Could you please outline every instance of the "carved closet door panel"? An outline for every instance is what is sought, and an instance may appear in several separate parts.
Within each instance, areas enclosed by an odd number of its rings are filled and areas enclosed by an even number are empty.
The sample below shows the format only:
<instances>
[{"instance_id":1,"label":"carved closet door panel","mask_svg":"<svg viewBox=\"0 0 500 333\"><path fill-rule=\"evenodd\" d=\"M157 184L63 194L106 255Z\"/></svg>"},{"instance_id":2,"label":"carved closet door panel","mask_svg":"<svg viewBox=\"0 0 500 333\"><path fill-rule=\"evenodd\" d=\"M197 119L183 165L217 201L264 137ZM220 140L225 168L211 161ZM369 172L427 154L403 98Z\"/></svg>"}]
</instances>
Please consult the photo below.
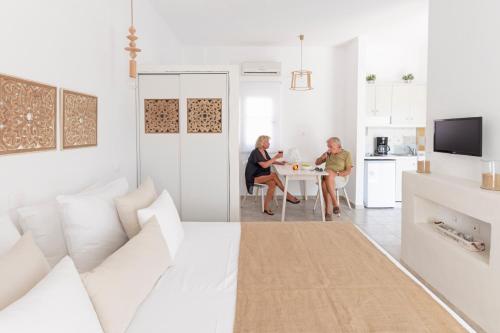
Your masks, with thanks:
<instances>
[{"instance_id":1,"label":"carved closet door panel","mask_svg":"<svg viewBox=\"0 0 500 333\"><path fill-rule=\"evenodd\" d=\"M139 102L140 106L138 118L139 154L139 182L150 176L154 181L158 192L166 189L172 197L179 211L180 207L180 143L178 111L179 105L179 75L171 74L139 74Z\"/></svg>"},{"instance_id":2,"label":"carved closet door panel","mask_svg":"<svg viewBox=\"0 0 500 333\"><path fill-rule=\"evenodd\" d=\"M181 195L182 219L186 221L227 221L229 217L229 180L228 105L228 79L227 74L181 74L180 87L180 121L181 143Z\"/></svg>"}]
</instances>

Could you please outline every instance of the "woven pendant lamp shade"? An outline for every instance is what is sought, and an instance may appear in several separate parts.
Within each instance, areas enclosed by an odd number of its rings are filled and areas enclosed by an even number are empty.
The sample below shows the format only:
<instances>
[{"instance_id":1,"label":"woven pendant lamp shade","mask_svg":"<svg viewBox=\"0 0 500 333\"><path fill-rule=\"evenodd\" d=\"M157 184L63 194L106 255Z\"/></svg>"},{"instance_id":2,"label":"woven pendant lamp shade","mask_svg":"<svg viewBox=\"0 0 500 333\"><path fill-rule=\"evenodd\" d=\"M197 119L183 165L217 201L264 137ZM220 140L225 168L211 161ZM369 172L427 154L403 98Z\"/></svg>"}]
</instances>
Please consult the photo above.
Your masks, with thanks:
<instances>
[{"instance_id":1,"label":"woven pendant lamp shade","mask_svg":"<svg viewBox=\"0 0 500 333\"><path fill-rule=\"evenodd\" d=\"M305 91L312 90L312 71L303 69L303 45L304 35L300 35L299 37L301 45L301 59L300 70L292 71L291 90L301 91Z\"/></svg>"}]
</instances>

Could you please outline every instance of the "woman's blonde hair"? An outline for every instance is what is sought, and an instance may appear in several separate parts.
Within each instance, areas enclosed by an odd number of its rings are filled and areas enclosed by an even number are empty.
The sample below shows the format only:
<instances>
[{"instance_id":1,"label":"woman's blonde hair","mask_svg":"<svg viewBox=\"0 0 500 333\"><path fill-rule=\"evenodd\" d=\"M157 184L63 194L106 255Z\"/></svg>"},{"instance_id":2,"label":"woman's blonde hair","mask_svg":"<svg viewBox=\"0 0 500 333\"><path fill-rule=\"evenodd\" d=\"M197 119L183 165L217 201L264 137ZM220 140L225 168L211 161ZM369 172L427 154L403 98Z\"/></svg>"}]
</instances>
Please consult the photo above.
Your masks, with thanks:
<instances>
[{"instance_id":1,"label":"woman's blonde hair","mask_svg":"<svg viewBox=\"0 0 500 333\"><path fill-rule=\"evenodd\" d=\"M255 144L255 148L259 149L262 148L263 142L267 140L267 141L270 140L270 136L264 135L262 135L258 137Z\"/></svg>"}]
</instances>

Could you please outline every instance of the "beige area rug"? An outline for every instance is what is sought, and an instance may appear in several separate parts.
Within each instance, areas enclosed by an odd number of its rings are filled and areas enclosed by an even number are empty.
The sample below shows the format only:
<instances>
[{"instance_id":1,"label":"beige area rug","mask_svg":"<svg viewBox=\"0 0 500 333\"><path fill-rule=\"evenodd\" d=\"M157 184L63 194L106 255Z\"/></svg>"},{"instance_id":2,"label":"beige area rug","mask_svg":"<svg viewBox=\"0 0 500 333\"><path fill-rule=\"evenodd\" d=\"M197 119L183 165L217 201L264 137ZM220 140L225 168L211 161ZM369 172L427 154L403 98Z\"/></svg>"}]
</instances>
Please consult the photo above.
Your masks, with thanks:
<instances>
[{"instance_id":1,"label":"beige area rug","mask_svg":"<svg viewBox=\"0 0 500 333\"><path fill-rule=\"evenodd\" d=\"M465 332L463 328L419 286L407 276L376 248L351 223L328 223L308 222L279 223L270 222L266 223L242 223L242 229L239 262L237 305L234 332L281 332L285 333L304 332L312 333L321 332Z\"/></svg>"}]
</instances>

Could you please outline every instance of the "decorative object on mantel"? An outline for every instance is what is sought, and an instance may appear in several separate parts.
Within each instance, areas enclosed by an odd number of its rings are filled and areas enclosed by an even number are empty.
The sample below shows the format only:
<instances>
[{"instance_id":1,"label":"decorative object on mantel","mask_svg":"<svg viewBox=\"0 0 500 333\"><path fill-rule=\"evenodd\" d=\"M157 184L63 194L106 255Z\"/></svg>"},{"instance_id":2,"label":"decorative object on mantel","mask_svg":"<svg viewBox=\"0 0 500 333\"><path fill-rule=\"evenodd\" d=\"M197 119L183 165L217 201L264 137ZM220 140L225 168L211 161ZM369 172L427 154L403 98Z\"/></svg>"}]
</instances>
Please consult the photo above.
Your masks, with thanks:
<instances>
[{"instance_id":1,"label":"decorative object on mantel","mask_svg":"<svg viewBox=\"0 0 500 333\"><path fill-rule=\"evenodd\" d=\"M62 145L62 149L66 149L93 146L97 146L97 121L98 97L68 90L61 89L61 104L62 108L61 113L62 133L61 137Z\"/></svg>"},{"instance_id":2,"label":"decorative object on mantel","mask_svg":"<svg viewBox=\"0 0 500 333\"><path fill-rule=\"evenodd\" d=\"M187 98L187 133L222 133L222 98Z\"/></svg>"},{"instance_id":3,"label":"decorative object on mantel","mask_svg":"<svg viewBox=\"0 0 500 333\"><path fill-rule=\"evenodd\" d=\"M402 76L402 80L406 83L411 83L414 79L414 75L411 73L407 73L409 74L406 74Z\"/></svg>"},{"instance_id":4,"label":"decorative object on mantel","mask_svg":"<svg viewBox=\"0 0 500 333\"><path fill-rule=\"evenodd\" d=\"M417 156L417 172L420 173L425 173L429 174L431 173L430 164L430 160L425 151L418 151Z\"/></svg>"},{"instance_id":5,"label":"decorative object on mantel","mask_svg":"<svg viewBox=\"0 0 500 333\"><path fill-rule=\"evenodd\" d=\"M290 90L304 91L313 90L311 81L312 75L312 71L303 69L303 45L304 35L299 35L300 45L300 70L292 71L292 78Z\"/></svg>"},{"instance_id":6,"label":"decorative object on mantel","mask_svg":"<svg viewBox=\"0 0 500 333\"><path fill-rule=\"evenodd\" d=\"M49 150L56 149L57 95L57 89L56 87L30 81L11 76L0 74L0 155L34 151Z\"/></svg>"},{"instance_id":7,"label":"decorative object on mantel","mask_svg":"<svg viewBox=\"0 0 500 333\"><path fill-rule=\"evenodd\" d=\"M130 53L129 68L129 75L132 79L137 77L137 67L135 58L136 58L138 52L142 50L136 47L136 40L139 38L135 35L136 31L134 24L134 17L133 4L133 0L130 1L131 8L131 25L128 30L130 34L126 37L129 39L129 46L124 49Z\"/></svg>"},{"instance_id":8,"label":"decorative object on mantel","mask_svg":"<svg viewBox=\"0 0 500 333\"><path fill-rule=\"evenodd\" d=\"M482 168L482 183L481 188L489 190L500 191L500 160L488 160L485 159L481 160Z\"/></svg>"},{"instance_id":9,"label":"decorative object on mantel","mask_svg":"<svg viewBox=\"0 0 500 333\"><path fill-rule=\"evenodd\" d=\"M475 252L481 252L487 250L484 242L480 240L475 240L473 236L468 234L463 233L455 229L441 221L433 221L432 223L436 231L442 235L456 242L460 246L470 251Z\"/></svg>"},{"instance_id":10,"label":"decorative object on mantel","mask_svg":"<svg viewBox=\"0 0 500 333\"><path fill-rule=\"evenodd\" d=\"M376 74L368 74L366 77L367 84L368 83L372 84L375 83L376 79Z\"/></svg>"},{"instance_id":11,"label":"decorative object on mantel","mask_svg":"<svg viewBox=\"0 0 500 333\"><path fill-rule=\"evenodd\" d=\"M145 127L145 133L151 134L152 133L179 133L179 99L144 99Z\"/></svg>"}]
</instances>

